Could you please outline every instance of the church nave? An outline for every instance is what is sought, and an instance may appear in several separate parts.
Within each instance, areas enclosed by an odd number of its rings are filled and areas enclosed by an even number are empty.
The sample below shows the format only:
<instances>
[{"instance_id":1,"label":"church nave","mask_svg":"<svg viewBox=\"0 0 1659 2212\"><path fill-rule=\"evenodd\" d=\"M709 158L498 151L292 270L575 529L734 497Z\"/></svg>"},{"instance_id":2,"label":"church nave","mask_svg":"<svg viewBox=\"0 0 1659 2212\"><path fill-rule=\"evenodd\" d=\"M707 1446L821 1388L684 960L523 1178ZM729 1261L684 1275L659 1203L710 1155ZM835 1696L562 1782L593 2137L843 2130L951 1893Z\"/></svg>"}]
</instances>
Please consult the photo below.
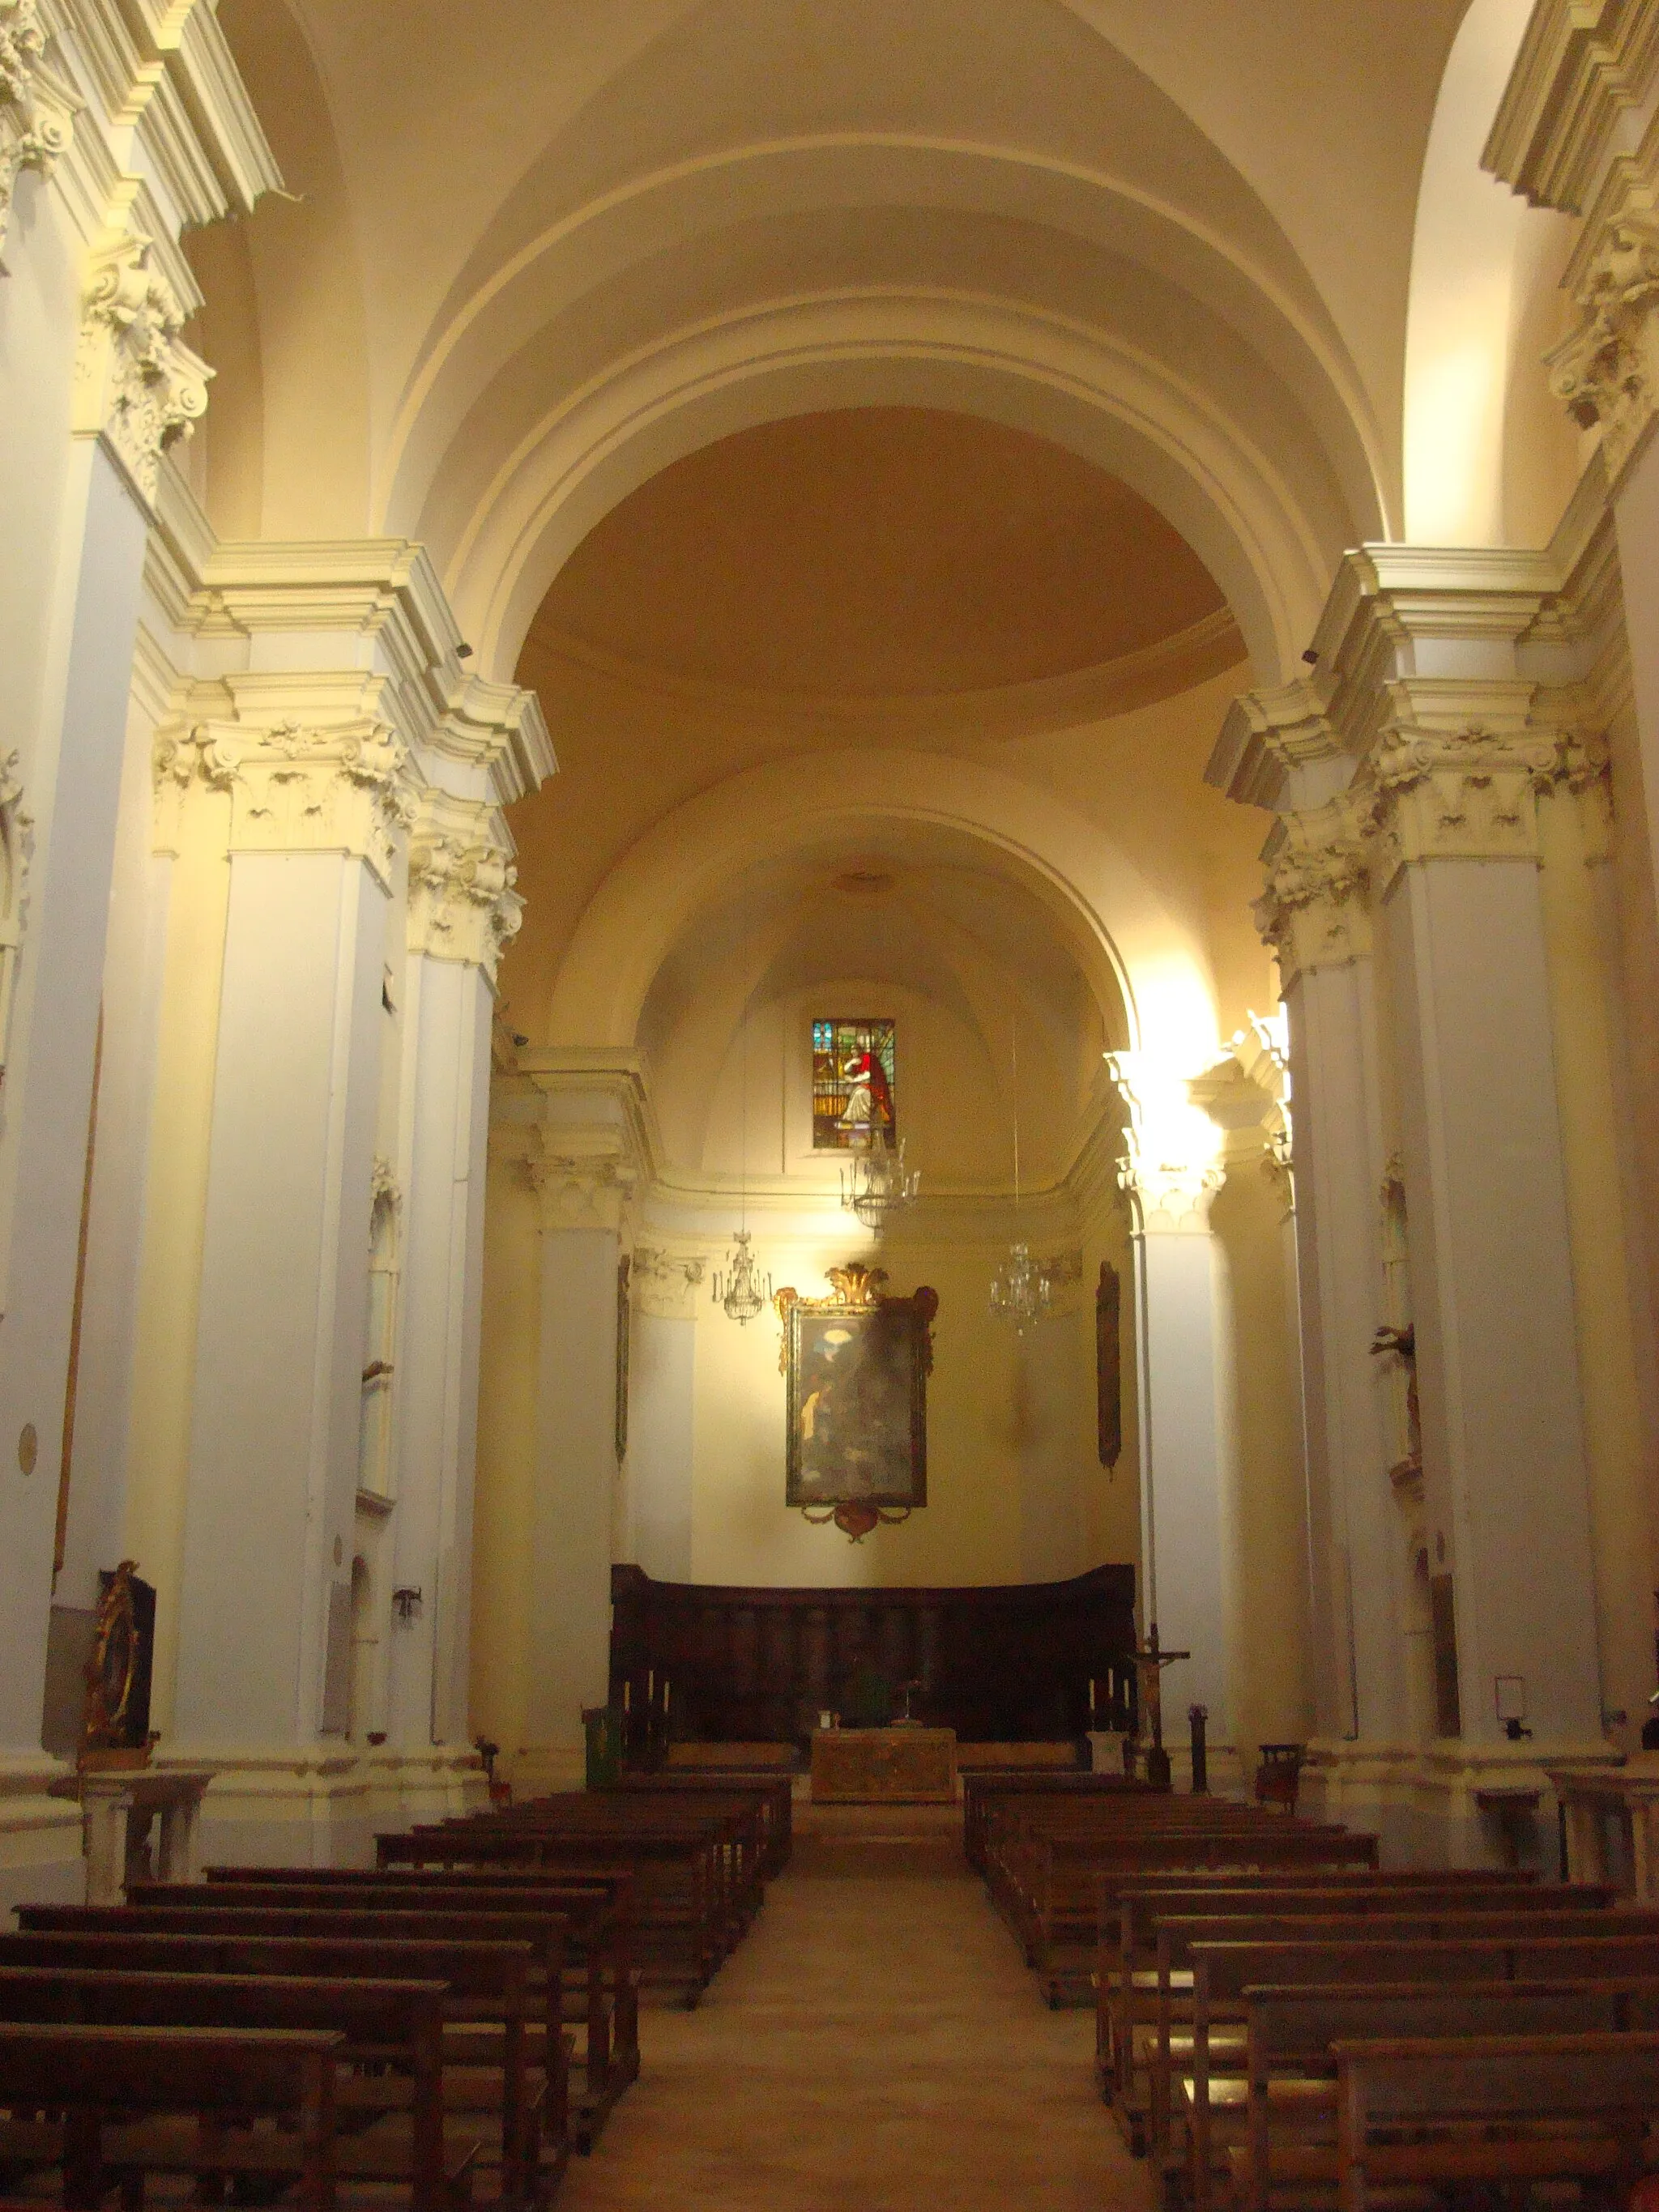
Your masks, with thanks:
<instances>
[{"instance_id":1,"label":"church nave","mask_svg":"<svg viewBox=\"0 0 1659 2212\"><path fill-rule=\"evenodd\" d=\"M1008 1932L961 1855L959 1807L799 1808L790 1870L771 1885L756 1925L694 2012L653 2006L641 2022L650 2061L592 2156L572 2166L560 2199L573 2212L956 2212L1015 2206L1033 2212L1150 2212L1147 2172L1131 2160L1094 2083L1092 2013L1048 2010Z\"/></svg>"}]
</instances>

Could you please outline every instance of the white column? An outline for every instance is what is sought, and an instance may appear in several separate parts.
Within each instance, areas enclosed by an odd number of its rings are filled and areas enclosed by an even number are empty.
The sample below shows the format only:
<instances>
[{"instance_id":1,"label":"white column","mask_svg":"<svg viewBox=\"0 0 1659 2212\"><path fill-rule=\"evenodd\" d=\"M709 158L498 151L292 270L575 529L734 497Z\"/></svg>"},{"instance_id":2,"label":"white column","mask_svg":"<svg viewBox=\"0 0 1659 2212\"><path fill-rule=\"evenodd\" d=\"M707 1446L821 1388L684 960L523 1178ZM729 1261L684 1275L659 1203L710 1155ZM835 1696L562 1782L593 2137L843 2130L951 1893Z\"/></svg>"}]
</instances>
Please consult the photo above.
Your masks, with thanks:
<instances>
[{"instance_id":1,"label":"white column","mask_svg":"<svg viewBox=\"0 0 1659 2212\"><path fill-rule=\"evenodd\" d=\"M501 948L519 924L510 838L494 802L429 793L412 834L404 1015L405 1103L402 1150L406 1189L394 1382L396 1413L393 1535L394 1583L422 1592L418 1613L392 1621L389 1725L392 1744L410 1761L427 1747L467 1744L472 1514L483 1268L483 1201L494 976Z\"/></svg>"},{"instance_id":2,"label":"white column","mask_svg":"<svg viewBox=\"0 0 1659 2212\"><path fill-rule=\"evenodd\" d=\"M693 1312L705 1279L706 1262L701 1255L636 1243L632 1256L634 1314L630 1362L630 1416L626 1470L629 1492L629 1543L618 1554L660 1580L688 1581L691 1578L695 1370L697 1322Z\"/></svg>"},{"instance_id":3,"label":"white column","mask_svg":"<svg viewBox=\"0 0 1659 2212\"><path fill-rule=\"evenodd\" d=\"M1234 1465L1224 1407L1226 1356L1224 1292L1207 1216L1224 1173L1217 1163L1222 1133L1189 1100L1185 1080L1138 1052L1107 1054L1108 1065L1129 1109L1128 1152L1119 1170L1133 1210L1142 1497L1142 1629L1156 1621L1162 1645L1193 1654L1164 1674L1164 1736L1179 1775L1186 1747L1185 1714L1194 1702L1208 1707L1213 1781L1224 1780L1232 1742L1228 1565Z\"/></svg>"},{"instance_id":4,"label":"white column","mask_svg":"<svg viewBox=\"0 0 1659 2212\"><path fill-rule=\"evenodd\" d=\"M1395 724L1380 740L1373 763L1379 827L1371 879L1389 976L1417 1338L1431 1574L1452 1577L1462 1730L1466 1743L1502 1740L1496 1701L1498 1678L1520 1678L1528 1724L1540 1741L1585 1745L1600 1741L1601 1710L1588 1477L1567 1205L1540 894L1534 781L1555 771L1559 740L1530 724L1531 684L1406 678L1390 687Z\"/></svg>"},{"instance_id":5,"label":"white column","mask_svg":"<svg viewBox=\"0 0 1659 2212\"><path fill-rule=\"evenodd\" d=\"M582 1709L605 1703L609 1688L610 1585L617 1487L618 1270L624 1250L623 1218L640 1159L625 1099L630 1088L550 1079L527 1169L538 1194L541 1227L540 1302L531 1583L533 1597L524 1753L516 1770L522 1783L568 1785L581 1777Z\"/></svg>"},{"instance_id":6,"label":"white column","mask_svg":"<svg viewBox=\"0 0 1659 2212\"><path fill-rule=\"evenodd\" d=\"M1406 1533L1389 1476L1402 1453L1391 1432L1388 1374L1369 1348L1377 1328L1391 1319L1385 1294L1380 1221L1385 1158L1375 1022L1370 926L1364 902L1364 862L1349 802L1340 799L1285 818L1269 842L1268 890L1258 911L1279 959L1297 1107L1295 1174L1312 1579L1316 1725L1321 1737L1399 1745L1414 1734L1402 1644Z\"/></svg>"},{"instance_id":7,"label":"white column","mask_svg":"<svg viewBox=\"0 0 1659 2212\"><path fill-rule=\"evenodd\" d=\"M343 1730L349 1656L351 1553L390 885L405 748L386 726L367 714L343 723L199 723L179 737L171 763L173 780L230 786L230 884L214 1086L181 1583L175 1728L187 1745L291 1754Z\"/></svg>"},{"instance_id":8,"label":"white column","mask_svg":"<svg viewBox=\"0 0 1659 2212\"><path fill-rule=\"evenodd\" d=\"M0 1832L20 1831L0 1853L52 1887L49 1864L78 1851L67 1808L39 1796L52 1764L39 1750L53 1550L98 1021L118 806L146 537L163 448L185 432L206 404L206 368L179 341L189 281L175 247L165 249L183 293L154 264L157 246L131 222L139 180L117 176L91 252L73 283L13 329L12 375L40 379L58 423L56 437L36 419L0 470L0 491L23 571L8 578L0 633L13 678L0 714L0 1613L5 1626L0 1677ZM46 98L35 120L58 135L34 142L27 165L45 169L68 143L71 112L45 70L29 89L38 53L23 42L0 118L9 128ZM32 348L42 308L58 314L49 353ZM38 397L8 392L9 413L27 427ZM13 172L3 164L2 221ZM73 360L72 394L57 380Z\"/></svg>"}]
</instances>

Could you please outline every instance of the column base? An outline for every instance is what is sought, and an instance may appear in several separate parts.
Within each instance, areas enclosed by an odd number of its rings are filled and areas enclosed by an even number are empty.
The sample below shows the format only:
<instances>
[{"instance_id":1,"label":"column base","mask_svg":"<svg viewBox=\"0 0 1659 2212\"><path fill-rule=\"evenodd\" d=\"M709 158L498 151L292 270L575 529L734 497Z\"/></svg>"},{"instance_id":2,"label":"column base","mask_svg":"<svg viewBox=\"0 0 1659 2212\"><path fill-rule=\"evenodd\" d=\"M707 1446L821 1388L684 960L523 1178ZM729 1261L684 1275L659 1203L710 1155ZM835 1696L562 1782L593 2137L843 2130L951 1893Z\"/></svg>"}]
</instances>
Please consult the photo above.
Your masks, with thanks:
<instances>
[{"instance_id":1,"label":"column base","mask_svg":"<svg viewBox=\"0 0 1659 2212\"><path fill-rule=\"evenodd\" d=\"M1401 1868L1522 1866L1548 1880L1562 1879L1558 1801L1545 1767L1585 1771L1616 1766L1621 1755L1607 1742L1561 1744L1533 1741L1467 1744L1455 1740L1418 1745L1314 1739L1302 1774L1298 1811L1306 1818L1336 1821L1378 1834L1382 1863Z\"/></svg>"},{"instance_id":2,"label":"column base","mask_svg":"<svg viewBox=\"0 0 1659 2212\"><path fill-rule=\"evenodd\" d=\"M156 1753L156 1766L207 1765L216 1770L202 1808L198 1857L204 1863L367 1867L374 1864L375 1834L483 1808L488 1787L477 1754L469 1745L361 1748L343 1743L285 1751L252 1750L246 1747L170 1746Z\"/></svg>"},{"instance_id":3,"label":"column base","mask_svg":"<svg viewBox=\"0 0 1659 2212\"><path fill-rule=\"evenodd\" d=\"M82 1812L75 1798L48 1794L52 1785L73 1780L73 1770L65 1763L38 1749L33 1752L0 1752L0 1924L9 1924L12 1905L21 1903L81 1903L85 1896L85 1864Z\"/></svg>"}]
</instances>

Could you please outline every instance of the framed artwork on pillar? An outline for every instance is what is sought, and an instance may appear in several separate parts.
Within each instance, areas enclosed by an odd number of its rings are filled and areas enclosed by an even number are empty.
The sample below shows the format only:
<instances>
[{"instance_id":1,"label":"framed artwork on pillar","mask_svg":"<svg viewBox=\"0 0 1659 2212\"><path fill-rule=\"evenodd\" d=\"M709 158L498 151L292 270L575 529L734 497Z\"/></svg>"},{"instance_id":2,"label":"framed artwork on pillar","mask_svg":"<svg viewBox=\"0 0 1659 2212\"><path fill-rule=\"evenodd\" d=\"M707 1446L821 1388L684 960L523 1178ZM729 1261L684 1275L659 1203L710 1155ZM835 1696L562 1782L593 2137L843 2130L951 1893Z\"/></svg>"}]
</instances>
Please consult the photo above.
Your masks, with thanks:
<instances>
[{"instance_id":1,"label":"framed artwork on pillar","mask_svg":"<svg viewBox=\"0 0 1659 2212\"><path fill-rule=\"evenodd\" d=\"M804 1510L809 1520L832 1521L855 1541L881 1522L901 1519L927 1502L927 1381L933 1365L932 1324L939 1307L938 1294L927 1285L902 1298L885 1292L886 1272L855 1264L828 1271L833 1296L811 1301L786 1288L774 1301L784 1329L781 1358L787 1385L787 1504Z\"/></svg>"},{"instance_id":2,"label":"framed artwork on pillar","mask_svg":"<svg viewBox=\"0 0 1659 2212\"><path fill-rule=\"evenodd\" d=\"M616 1352L614 1436L616 1457L619 1464L626 1459L629 1438L629 1407L631 1349L631 1255L623 1255L618 1261L616 1304Z\"/></svg>"},{"instance_id":3,"label":"framed artwork on pillar","mask_svg":"<svg viewBox=\"0 0 1659 2212\"><path fill-rule=\"evenodd\" d=\"M1096 1316L1098 1457L1101 1466L1115 1469L1121 1452L1121 1279L1111 1262L1102 1260L1097 1291Z\"/></svg>"}]
</instances>

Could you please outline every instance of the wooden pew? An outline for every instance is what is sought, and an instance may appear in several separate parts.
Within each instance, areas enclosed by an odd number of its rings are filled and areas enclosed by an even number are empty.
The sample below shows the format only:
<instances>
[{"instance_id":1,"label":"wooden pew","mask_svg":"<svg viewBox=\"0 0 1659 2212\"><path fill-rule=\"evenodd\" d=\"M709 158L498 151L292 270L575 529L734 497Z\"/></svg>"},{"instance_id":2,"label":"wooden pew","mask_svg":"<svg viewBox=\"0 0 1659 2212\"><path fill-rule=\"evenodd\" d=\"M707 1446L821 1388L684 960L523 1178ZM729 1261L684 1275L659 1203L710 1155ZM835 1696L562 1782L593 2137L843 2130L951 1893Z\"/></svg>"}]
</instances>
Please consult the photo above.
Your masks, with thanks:
<instances>
[{"instance_id":1,"label":"wooden pew","mask_svg":"<svg viewBox=\"0 0 1659 2212\"><path fill-rule=\"evenodd\" d=\"M1210 2144L1206 2160L1194 2134L1187 2196L1194 2207L1206 2204L1224 2152L1237 2212L1268 2212L1273 2190L1291 2187L1301 2200L1315 2191L1334 2201L1338 2182L1334 2045L1353 2039L1652 2032L1659 2028L1659 1980L1489 1982L1271 1986L1246 1990L1248 2068L1245 2081L1211 2083Z\"/></svg>"},{"instance_id":2,"label":"wooden pew","mask_svg":"<svg viewBox=\"0 0 1659 2212\"><path fill-rule=\"evenodd\" d=\"M481 2148L476 2132L445 2127L441 2011L448 1984L441 1981L197 1974L107 1968L0 1965L0 2022L105 2027L225 2027L337 2031L343 2038L335 2086L336 2112L341 2124L335 2153L337 2178L406 2186L413 2212L448 2212L470 2202L472 2172ZM350 2130L349 2120L376 2118L401 2106L407 2107L392 2123ZM184 2171L203 2172L204 2153L192 2142L185 2151ZM256 2145L240 2145L238 2171L247 2172ZM219 2171L220 2153L205 2153L208 2169Z\"/></svg>"},{"instance_id":3,"label":"wooden pew","mask_svg":"<svg viewBox=\"0 0 1659 2212\"><path fill-rule=\"evenodd\" d=\"M747 1797L760 1802L765 1841L764 1873L769 1879L782 1872L788 1864L793 1849L793 1778L787 1773L772 1777L746 1776L738 1780L706 1772L664 1771L623 1776L613 1788L631 1796L675 1802L690 1796Z\"/></svg>"},{"instance_id":4,"label":"wooden pew","mask_svg":"<svg viewBox=\"0 0 1659 2212\"><path fill-rule=\"evenodd\" d=\"M1194 1944L1189 1953L1193 1976L1190 2086L1183 2084L1183 2104L1194 2139L1189 2162L1208 2171L1212 2155L1207 2132L1214 2104L1217 2024L1244 2021L1248 1990L1261 1986L1343 1985L1358 1988L1431 1980L1443 1988L1480 1983L1659 1978L1659 1916L1620 1912L1582 1916L1607 1931L1598 1936L1507 1933L1488 1915L1473 1932L1427 1936L1386 1919L1370 1921L1362 1938L1350 1923L1289 1923L1285 1936L1251 1939L1233 1935ZM1156 2128L1162 2129L1159 2170L1166 2172L1171 2161L1168 2114L1173 2101L1173 2070L1163 2046L1151 2053ZM1231 2045L1219 2062L1241 2080L1247 2058L1242 2029L1227 2027ZM1543 1915L1537 1925L1549 1929L1576 1916Z\"/></svg>"},{"instance_id":5,"label":"wooden pew","mask_svg":"<svg viewBox=\"0 0 1659 2212\"><path fill-rule=\"evenodd\" d=\"M714 1844L706 1834L585 1836L477 1828L464 1824L454 1828L422 1828L376 1837L377 1865L383 1869L477 1872L506 1870L564 1877L626 1872L637 1885L635 1928L640 1978L647 1985L675 1989L689 2008L696 2007L726 1951L726 1936L718 1910Z\"/></svg>"},{"instance_id":6,"label":"wooden pew","mask_svg":"<svg viewBox=\"0 0 1659 2212\"><path fill-rule=\"evenodd\" d=\"M0 2125L0 2158L62 2166L65 2206L94 2208L121 2172L177 2171L167 2136L157 2142L150 2123L159 2116L186 2116L215 2147L219 2170L235 2172L241 2153L233 2124L270 2115L289 2127L284 2140L302 2212L334 2212L336 2156L335 2079L344 2037L325 2032L167 2027L110 2027L0 2022L0 2104L14 2117ZM61 2122L42 2123L32 2117L43 2111L63 2114Z\"/></svg>"},{"instance_id":7,"label":"wooden pew","mask_svg":"<svg viewBox=\"0 0 1659 2212\"><path fill-rule=\"evenodd\" d=\"M1338 2077L1338 2201L1341 2212L1366 2212L1373 2191L1406 2185L1458 2187L1567 2179L1608 2184L1623 2197L1644 2171L1647 2125L1659 2106L1659 2033L1341 2040L1333 2047Z\"/></svg>"},{"instance_id":8,"label":"wooden pew","mask_svg":"<svg viewBox=\"0 0 1659 2212\"><path fill-rule=\"evenodd\" d=\"M1266 1824L1210 1830L1196 1825L1184 1832L1152 1832L1136 1838L1073 1833L1042 1835L1036 1839L1036 1869L1030 1890L1021 1898L1020 1927L1025 1930L1028 1960L1039 1974L1050 2005L1092 2002L1099 1917L1122 1880L1155 1871L1292 1869L1376 1863L1376 1837L1295 1830L1281 1815Z\"/></svg>"},{"instance_id":9,"label":"wooden pew","mask_svg":"<svg viewBox=\"0 0 1659 2212\"><path fill-rule=\"evenodd\" d=\"M1123 1776L1062 1771L1053 1774L1000 1773L965 1774L962 1777L964 1849L970 1865L984 1873L986 1827L994 1808L1013 1800L1039 1802L1070 1797L1100 1798L1141 1796L1171 1802L1170 1794L1141 1780Z\"/></svg>"},{"instance_id":10,"label":"wooden pew","mask_svg":"<svg viewBox=\"0 0 1659 2212\"><path fill-rule=\"evenodd\" d=\"M386 1916L209 1913L117 1907L27 1905L16 1908L21 1933L0 1936L0 1964L104 1965L145 1970L432 1979L447 1982L445 2068L467 2070L471 2111L489 2110L495 2115L485 2151L501 2163L503 2194L519 2198L550 2191L562 2173L570 2149L567 2046L553 2014L551 2035L544 2035L541 2080L532 2082L526 2035L535 2009L531 1980L545 1964L544 1930L519 1916ZM499 2064L469 2065L469 2044L482 2021L500 2031Z\"/></svg>"},{"instance_id":11,"label":"wooden pew","mask_svg":"<svg viewBox=\"0 0 1659 2212\"><path fill-rule=\"evenodd\" d=\"M1101 1893L1101 1935L1096 1973L1097 2047L1105 2095L1133 2110L1132 2074L1146 2064L1143 2048L1158 2021L1160 1977L1157 1931L1160 1919L1254 1917L1368 1918L1380 1911L1429 1914L1469 1911L1591 1910L1610 1905L1616 1893L1609 1887L1543 1886L1503 1871L1433 1880L1419 1874L1335 1876L1329 1869L1277 1870L1253 1875L1223 1874L1205 1883L1195 1877L1146 1876ZM1191 1970L1177 1963L1170 1972L1170 2018L1182 2023L1190 2017ZM1171 2039L1171 2056L1177 2063L1188 2056L1191 2039Z\"/></svg>"},{"instance_id":12,"label":"wooden pew","mask_svg":"<svg viewBox=\"0 0 1659 2212\"><path fill-rule=\"evenodd\" d=\"M379 1876L368 1871L330 1870L325 1879L313 1879L307 1869L279 1869L264 1877L231 1881L215 1877L197 1884L135 1886L128 1902L137 1906L327 1911L348 1905L353 1910L456 1912L544 1911L558 1916L564 1923L567 1951L574 1954L582 1979L575 2017L583 2025L586 2087L572 2100L577 2148L590 2149L617 2098L639 2072L636 1992L614 1913L603 1893L538 1878L497 1883L479 1876ZM612 2051L612 1987L617 1990L617 2048ZM539 2045L532 2035L530 2053L534 2063Z\"/></svg>"},{"instance_id":13,"label":"wooden pew","mask_svg":"<svg viewBox=\"0 0 1659 2212\"><path fill-rule=\"evenodd\" d=\"M530 1891L567 1915L567 1985L574 1972L581 1976L588 2017L593 2014L592 1989L596 1966L599 1987L609 1996L609 2063L628 2082L638 2077L639 2063L635 1878L628 1869L593 1869L560 1874L503 1865L477 1869L394 1867L368 1869L210 1866L204 1875L207 1884L279 1884L348 1893L382 1887L417 1898L434 1887L489 1887L501 1892ZM585 2059L592 2074L592 2042Z\"/></svg>"}]
</instances>

